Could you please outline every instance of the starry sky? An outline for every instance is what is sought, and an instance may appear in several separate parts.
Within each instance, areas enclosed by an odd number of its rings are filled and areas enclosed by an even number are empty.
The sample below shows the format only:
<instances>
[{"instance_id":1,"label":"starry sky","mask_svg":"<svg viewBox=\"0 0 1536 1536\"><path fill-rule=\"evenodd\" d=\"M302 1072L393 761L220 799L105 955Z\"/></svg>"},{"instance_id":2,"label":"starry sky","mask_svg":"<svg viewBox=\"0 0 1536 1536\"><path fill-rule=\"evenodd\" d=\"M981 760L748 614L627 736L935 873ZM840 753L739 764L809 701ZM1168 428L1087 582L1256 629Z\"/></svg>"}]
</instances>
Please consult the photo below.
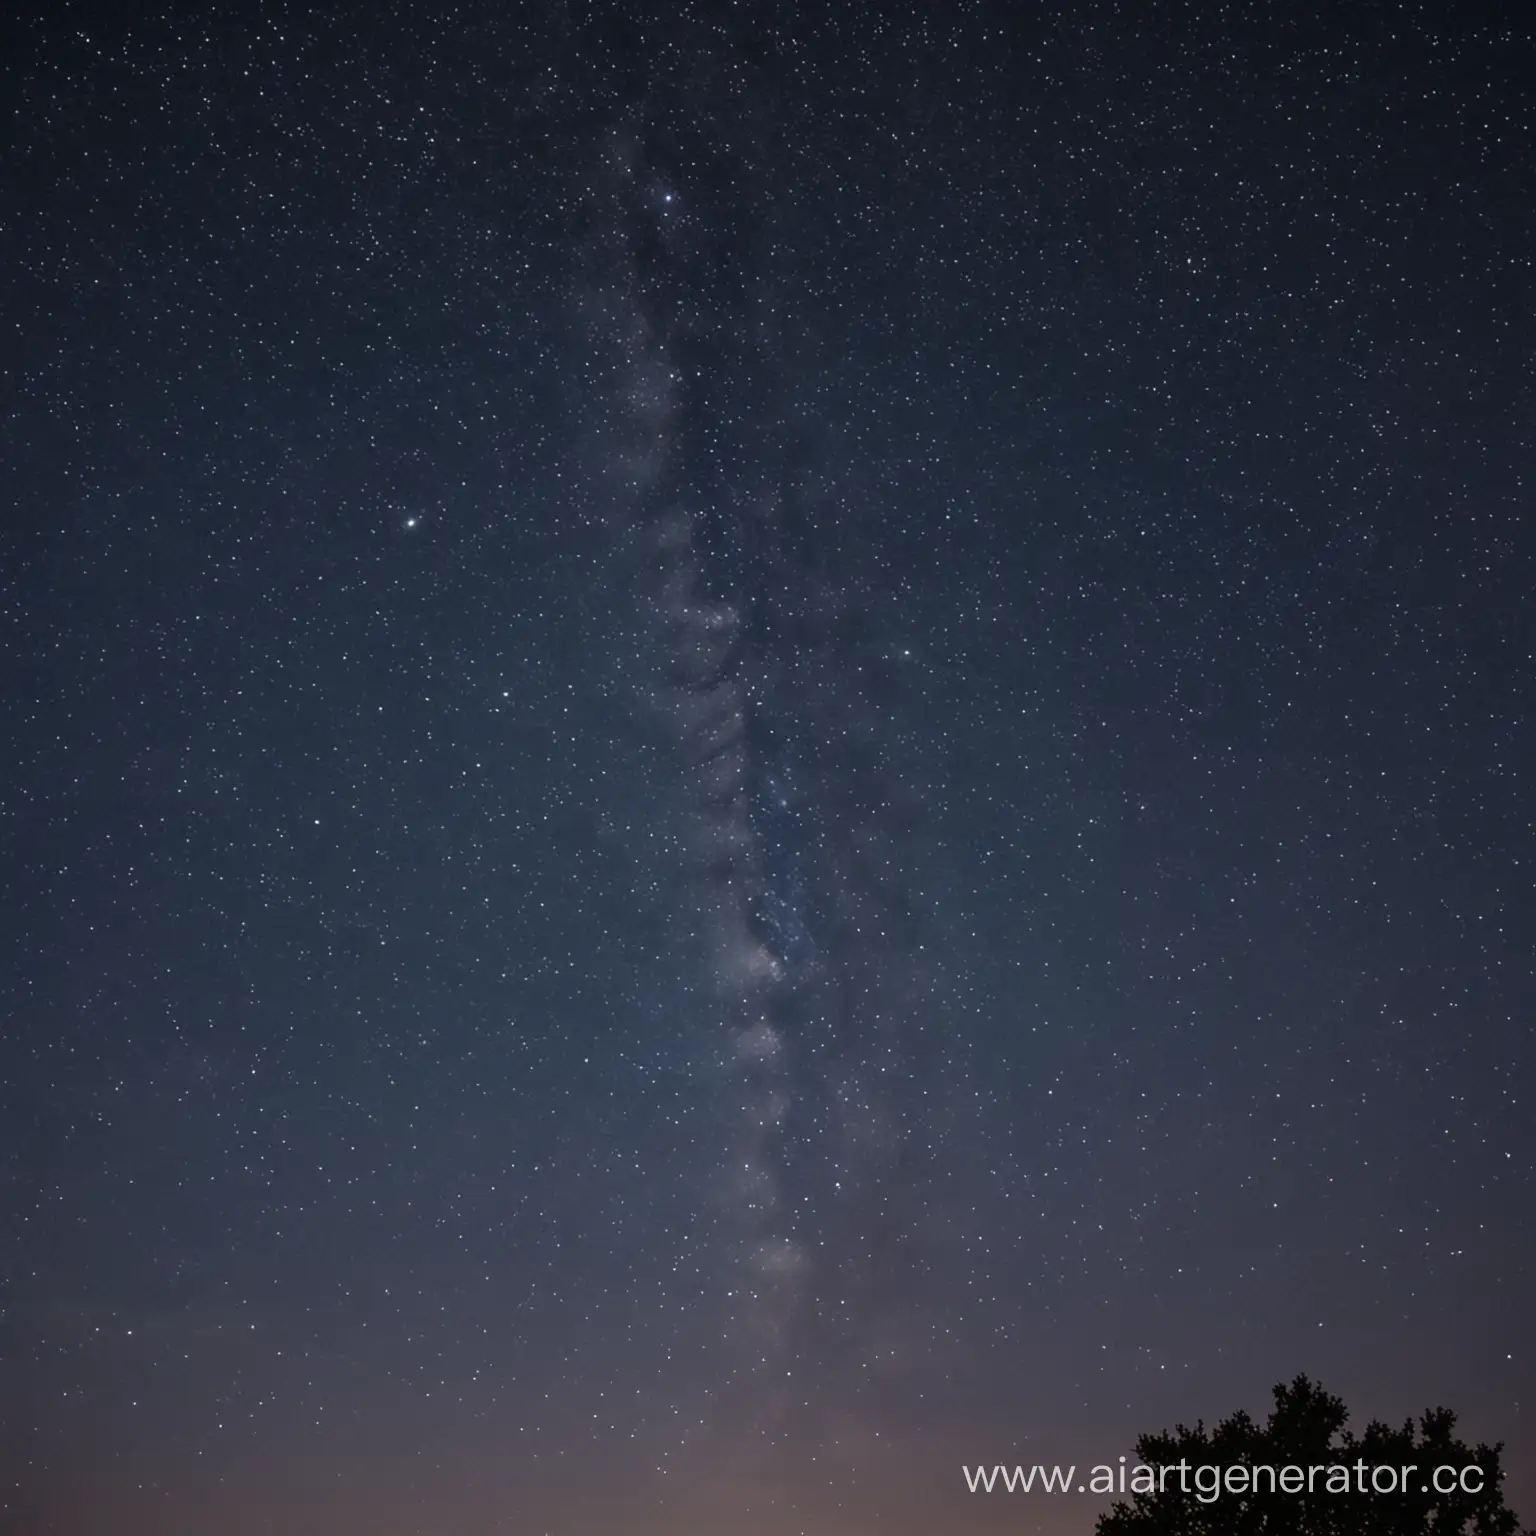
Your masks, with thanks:
<instances>
[{"instance_id":1,"label":"starry sky","mask_svg":"<svg viewBox=\"0 0 1536 1536\"><path fill-rule=\"evenodd\" d=\"M1266 1406L1273 1383L1307 1371L1367 1419L1453 1407L1468 1438L1505 1441L1511 1504L1536 1517L1536 1192L1533 741L1532 48L1509 17L1476 7L1070 4L336 4L50 5L7 11L0 64L7 128L0 168L0 1533L355 1536L788 1536L1090 1530L1094 1499L972 1499L963 1463L1115 1461L1141 1432Z\"/></svg>"}]
</instances>

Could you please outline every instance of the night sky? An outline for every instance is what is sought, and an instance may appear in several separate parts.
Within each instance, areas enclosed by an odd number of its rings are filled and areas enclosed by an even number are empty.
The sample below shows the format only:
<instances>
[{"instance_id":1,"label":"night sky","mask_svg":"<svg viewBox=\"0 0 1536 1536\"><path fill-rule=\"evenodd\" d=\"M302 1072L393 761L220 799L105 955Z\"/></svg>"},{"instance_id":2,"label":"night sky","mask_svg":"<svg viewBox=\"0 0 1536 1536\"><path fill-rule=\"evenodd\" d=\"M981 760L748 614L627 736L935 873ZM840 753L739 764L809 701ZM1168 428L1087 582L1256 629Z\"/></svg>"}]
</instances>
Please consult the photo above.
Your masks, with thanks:
<instances>
[{"instance_id":1,"label":"night sky","mask_svg":"<svg viewBox=\"0 0 1536 1536\"><path fill-rule=\"evenodd\" d=\"M1504 1440L1510 1503L1536 1518L1536 847L1533 842L1536 52L1509 16L1461 6L765 4L236 4L221 7L40 4L3 22L0 334L0 1532L130 1536L857 1536L1091 1529L1097 1500L968 1496L962 1463L1115 1461L1141 1432L1267 1406L1272 1384L1307 1371L1367 1420L1453 1407L1468 1439Z\"/></svg>"}]
</instances>

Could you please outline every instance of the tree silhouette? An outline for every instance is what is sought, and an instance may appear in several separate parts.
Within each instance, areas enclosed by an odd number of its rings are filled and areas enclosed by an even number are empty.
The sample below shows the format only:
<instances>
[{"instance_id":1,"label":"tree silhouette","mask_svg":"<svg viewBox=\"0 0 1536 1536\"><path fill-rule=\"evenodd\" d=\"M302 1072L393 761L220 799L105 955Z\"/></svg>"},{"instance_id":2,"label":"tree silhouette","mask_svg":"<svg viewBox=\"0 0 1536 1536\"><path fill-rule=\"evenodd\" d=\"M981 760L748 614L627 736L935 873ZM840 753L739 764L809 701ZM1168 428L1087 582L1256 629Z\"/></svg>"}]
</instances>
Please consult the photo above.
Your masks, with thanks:
<instances>
[{"instance_id":1,"label":"tree silhouette","mask_svg":"<svg viewBox=\"0 0 1536 1536\"><path fill-rule=\"evenodd\" d=\"M1095 1536L1532 1536L1503 1501L1502 1445L1469 1447L1454 1436L1455 1414L1441 1407L1395 1429L1374 1421L1358 1436L1348 1430L1345 1404L1302 1375L1292 1383L1274 1387L1274 1408L1262 1426L1241 1410L1208 1431L1203 1424L1140 1437L1135 1448L1145 1470L1128 1469L1125 1490L1133 1495L1099 1518Z\"/></svg>"}]
</instances>

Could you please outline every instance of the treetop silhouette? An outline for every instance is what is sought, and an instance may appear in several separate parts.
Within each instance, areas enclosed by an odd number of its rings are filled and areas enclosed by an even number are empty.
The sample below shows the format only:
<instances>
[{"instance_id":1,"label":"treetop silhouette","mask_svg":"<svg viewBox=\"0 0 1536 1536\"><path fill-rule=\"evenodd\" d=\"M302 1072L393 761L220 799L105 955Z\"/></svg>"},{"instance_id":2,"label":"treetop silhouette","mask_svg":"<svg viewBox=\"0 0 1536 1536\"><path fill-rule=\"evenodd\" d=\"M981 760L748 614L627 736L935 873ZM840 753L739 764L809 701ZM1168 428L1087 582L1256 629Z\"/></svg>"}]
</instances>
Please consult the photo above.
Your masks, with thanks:
<instances>
[{"instance_id":1,"label":"treetop silhouette","mask_svg":"<svg viewBox=\"0 0 1536 1536\"><path fill-rule=\"evenodd\" d=\"M1127 1484L1134 1494L1098 1519L1095 1536L1532 1536L1503 1501L1502 1445L1467 1445L1455 1436L1456 1415L1439 1407L1395 1428L1373 1420L1358 1436L1348 1428L1349 1414L1342 1401L1303 1375L1274 1388L1274 1407L1263 1425L1241 1410L1207 1430L1204 1424L1141 1436L1135 1447L1143 1466Z\"/></svg>"}]
</instances>

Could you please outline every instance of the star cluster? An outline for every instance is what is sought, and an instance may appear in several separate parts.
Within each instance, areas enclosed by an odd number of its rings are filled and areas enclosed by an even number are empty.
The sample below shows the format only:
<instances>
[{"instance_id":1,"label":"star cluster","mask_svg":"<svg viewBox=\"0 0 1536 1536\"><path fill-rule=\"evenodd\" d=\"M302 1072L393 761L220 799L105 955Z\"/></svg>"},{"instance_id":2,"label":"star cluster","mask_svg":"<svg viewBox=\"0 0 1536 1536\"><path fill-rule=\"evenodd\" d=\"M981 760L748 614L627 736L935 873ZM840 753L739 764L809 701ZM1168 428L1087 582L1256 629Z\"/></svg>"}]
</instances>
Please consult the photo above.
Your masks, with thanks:
<instances>
[{"instance_id":1,"label":"star cluster","mask_svg":"<svg viewBox=\"0 0 1536 1536\"><path fill-rule=\"evenodd\" d=\"M1264 1406L1272 1383L1306 1370L1369 1418L1455 1407L1470 1438L1506 1441L1512 1505L1536 1514L1532 1359L1532 697L1530 44L1505 21L1400 8L857 6L348 7L33 6L6 24L0 554L0 1530L73 1533L884 1532L1088 1529L1097 1503L969 1498L961 1463L1115 1460L1143 1430Z\"/></svg>"}]
</instances>

